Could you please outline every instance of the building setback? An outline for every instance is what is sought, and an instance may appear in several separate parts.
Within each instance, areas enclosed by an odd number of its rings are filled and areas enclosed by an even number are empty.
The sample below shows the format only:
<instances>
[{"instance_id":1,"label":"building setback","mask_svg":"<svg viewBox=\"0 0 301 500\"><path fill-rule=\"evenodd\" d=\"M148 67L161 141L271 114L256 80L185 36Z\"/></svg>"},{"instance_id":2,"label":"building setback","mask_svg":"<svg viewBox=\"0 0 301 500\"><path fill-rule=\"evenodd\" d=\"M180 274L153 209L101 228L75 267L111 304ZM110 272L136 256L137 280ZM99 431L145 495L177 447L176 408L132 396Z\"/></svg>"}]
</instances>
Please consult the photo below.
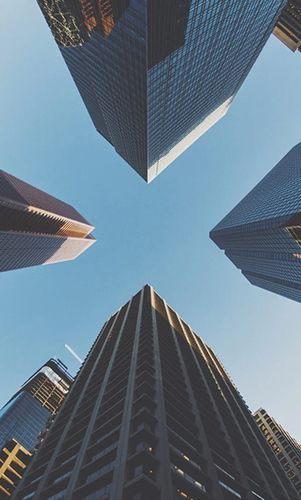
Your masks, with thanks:
<instances>
[{"instance_id":1,"label":"building setback","mask_svg":"<svg viewBox=\"0 0 301 500\"><path fill-rule=\"evenodd\" d=\"M301 51L301 0L288 0L288 1L281 14L274 30L274 35L278 38L289 48L293 51L297 50Z\"/></svg>"},{"instance_id":2,"label":"building setback","mask_svg":"<svg viewBox=\"0 0 301 500\"><path fill-rule=\"evenodd\" d=\"M87 108L97 130L134 169L148 182L153 179L224 115L271 33L285 4L285 0L229 0L96 0L37 0Z\"/></svg>"},{"instance_id":3,"label":"building setback","mask_svg":"<svg viewBox=\"0 0 301 500\"><path fill-rule=\"evenodd\" d=\"M256 186L210 233L210 237L220 248L225 250L226 255L252 284L299 302L301 302L301 143L293 148Z\"/></svg>"},{"instance_id":4,"label":"building setback","mask_svg":"<svg viewBox=\"0 0 301 500\"><path fill-rule=\"evenodd\" d=\"M270 448L261 434L248 408L214 353L148 284L105 323L90 351L67 398L13 498L24 499L139 500L211 499L290 500L298 498Z\"/></svg>"},{"instance_id":5,"label":"building setback","mask_svg":"<svg viewBox=\"0 0 301 500\"><path fill-rule=\"evenodd\" d=\"M27 267L53 263L74 259L94 243L95 239L90 234L94 228L71 206L59 200L0 169L0 272Z\"/></svg>"},{"instance_id":6,"label":"building setback","mask_svg":"<svg viewBox=\"0 0 301 500\"><path fill-rule=\"evenodd\" d=\"M284 430L264 409L261 408L254 413L255 421L267 441L273 450L277 458L285 472L299 494L299 498L301 498L301 445Z\"/></svg>"}]
</instances>

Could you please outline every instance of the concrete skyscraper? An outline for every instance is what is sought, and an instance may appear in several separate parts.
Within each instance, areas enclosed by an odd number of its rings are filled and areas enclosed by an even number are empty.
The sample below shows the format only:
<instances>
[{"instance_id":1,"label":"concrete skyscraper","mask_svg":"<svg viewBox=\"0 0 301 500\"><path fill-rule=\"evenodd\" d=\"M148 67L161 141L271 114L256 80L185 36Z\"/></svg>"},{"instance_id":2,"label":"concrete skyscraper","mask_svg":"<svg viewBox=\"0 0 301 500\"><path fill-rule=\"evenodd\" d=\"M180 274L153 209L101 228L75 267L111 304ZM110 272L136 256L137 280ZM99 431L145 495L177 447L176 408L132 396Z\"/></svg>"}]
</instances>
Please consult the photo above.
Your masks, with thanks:
<instances>
[{"instance_id":1,"label":"concrete skyscraper","mask_svg":"<svg viewBox=\"0 0 301 500\"><path fill-rule=\"evenodd\" d=\"M261 434L250 411L213 352L150 286L146 286L108 319L92 347L62 407L17 491L15 497L23 500L68 499L93 500L150 500L203 499L294 500L297 496L272 451Z\"/></svg>"},{"instance_id":2,"label":"concrete skyscraper","mask_svg":"<svg viewBox=\"0 0 301 500\"><path fill-rule=\"evenodd\" d=\"M119 155L123 158L148 182L154 178L224 115L271 33L286 2L281 0L201 0L37 0L81 95L98 132L112 144Z\"/></svg>"},{"instance_id":3,"label":"concrete skyscraper","mask_svg":"<svg viewBox=\"0 0 301 500\"><path fill-rule=\"evenodd\" d=\"M226 255L251 283L294 300L301 302L301 143L293 148L257 185L210 233L210 237L220 248L225 250Z\"/></svg>"},{"instance_id":4,"label":"concrete skyscraper","mask_svg":"<svg viewBox=\"0 0 301 500\"><path fill-rule=\"evenodd\" d=\"M301 497L301 446L289 433L284 430L282 426L277 423L265 410L261 408L255 412L254 417L257 424L263 435L275 454L284 471L298 492L300 499Z\"/></svg>"},{"instance_id":5,"label":"concrete skyscraper","mask_svg":"<svg viewBox=\"0 0 301 500\"><path fill-rule=\"evenodd\" d=\"M71 206L5 172L0 169L0 272L21 268L53 263L67 260L74 259L96 241L90 234L94 228Z\"/></svg>"}]
</instances>

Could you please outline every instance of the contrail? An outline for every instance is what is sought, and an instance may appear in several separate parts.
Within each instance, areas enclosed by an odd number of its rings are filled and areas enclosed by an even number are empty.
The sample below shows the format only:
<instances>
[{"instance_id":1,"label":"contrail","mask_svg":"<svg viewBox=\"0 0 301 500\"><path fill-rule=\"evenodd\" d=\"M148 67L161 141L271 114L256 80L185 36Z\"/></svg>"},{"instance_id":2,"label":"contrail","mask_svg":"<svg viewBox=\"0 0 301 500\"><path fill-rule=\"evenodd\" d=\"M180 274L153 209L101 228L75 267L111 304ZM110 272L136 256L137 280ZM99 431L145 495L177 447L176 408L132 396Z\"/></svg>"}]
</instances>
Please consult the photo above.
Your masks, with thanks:
<instances>
[{"instance_id":1,"label":"contrail","mask_svg":"<svg viewBox=\"0 0 301 500\"><path fill-rule=\"evenodd\" d=\"M65 344L65 348L71 353L78 362L82 364L83 362L83 361L75 352L69 345Z\"/></svg>"}]
</instances>

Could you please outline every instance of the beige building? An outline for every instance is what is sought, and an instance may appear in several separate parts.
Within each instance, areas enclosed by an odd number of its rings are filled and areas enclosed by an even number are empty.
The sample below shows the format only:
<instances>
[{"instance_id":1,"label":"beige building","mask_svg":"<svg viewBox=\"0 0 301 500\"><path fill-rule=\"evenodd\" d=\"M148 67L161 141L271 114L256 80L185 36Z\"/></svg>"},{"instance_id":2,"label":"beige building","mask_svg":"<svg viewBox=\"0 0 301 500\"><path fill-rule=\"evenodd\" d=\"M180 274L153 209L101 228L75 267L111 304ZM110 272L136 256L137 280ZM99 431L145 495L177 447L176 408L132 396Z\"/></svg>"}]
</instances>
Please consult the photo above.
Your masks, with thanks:
<instances>
[{"instance_id":1,"label":"beige building","mask_svg":"<svg viewBox=\"0 0 301 500\"><path fill-rule=\"evenodd\" d=\"M298 50L301 51L301 0L289 0L280 17L274 30L274 35L284 43L290 50L294 51Z\"/></svg>"},{"instance_id":2,"label":"beige building","mask_svg":"<svg viewBox=\"0 0 301 500\"><path fill-rule=\"evenodd\" d=\"M3 447L0 453L0 498L10 496L19 481L20 481L32 455L29 451L14 439L12 439Z\"/></svg>"}]
</instances>

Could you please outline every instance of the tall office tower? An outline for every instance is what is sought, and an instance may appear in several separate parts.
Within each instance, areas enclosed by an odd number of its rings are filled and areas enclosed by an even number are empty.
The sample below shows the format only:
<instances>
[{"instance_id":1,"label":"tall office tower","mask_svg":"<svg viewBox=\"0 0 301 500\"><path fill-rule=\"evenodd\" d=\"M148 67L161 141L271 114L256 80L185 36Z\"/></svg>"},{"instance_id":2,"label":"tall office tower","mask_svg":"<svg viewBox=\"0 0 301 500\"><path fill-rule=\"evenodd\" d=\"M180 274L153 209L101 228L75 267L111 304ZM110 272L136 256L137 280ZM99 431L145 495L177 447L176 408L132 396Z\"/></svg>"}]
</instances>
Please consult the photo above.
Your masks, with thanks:
<instances>
[{"instance_id":1,"label":"tall office tower","mask_svg":"<svg viewBox=\"0 0 301 500\"><path fill-rule=\"evenodd\" d=\"M210 237L220 248L225 250L226 255L252 284L294 300L301 302L301 142L291 150L256 186L210 233Z\"/></svg>"},{"instance_id":2,"label":"tall office tower","mask_svg":"<svg viewBox=\"0 0 301 500\"><path fill-rule=\"evenodd\" d=\"M132 500L218 499L281 500L296 498L294 491L272 452L262 436L249 410L213 352L150 286L146 286L106 322L88 355L65 402L28 470L16 493L15 498L29 499Z\"/></svg>"},{"instance_id":3,"label":"tall office tower","mask_svg":"<svg viewBox=\"0 0 301 500\"><path fill-rule=\"evenodd\" d=\"M5 498L11 495L23 475L26 468L32 456L30 452L14 439L12 439L7 443L0 452L0 498Z\"/></svg>"},{"instance_id":4,"label":"tall office tower","mask_svg":"<svg viewBox=\"0 0 301 500\"><path fill-rule=\"evenodd\" d=\"M74 259L96 241L90 234L93 228L73 207L26 183L0 169L0 272L15 269L53 263L67 260Z\"/></svg>"},{"instance_id":5,"label":"tall office tower","mask_svg":"<svg viewBox=\"0 0 301 500\"><path fill-rule=\"evenodd\" d=\"M282 0L196 0L37 0L81 95L98 132L113 145L118 154L123 158L148 182L154 178L224 115L272 31L286 2Z\"/></svg>"},{"instance_id":6,"label":"tall office tower","mask_svg":"<svg viewBox=\"0 0 301 500\"><path fill-rule=\"evenodd\" d=\"M289 48L293 51L297 50L301 51L301 0L288 0L287 4L284 8L281 14L274 30L274 34L278 38Z\"/></svg>"},{"instance_id":7,"label":"tall office tower","mask_svg":"<svg viewBox=\"0 0 301 500\"><path fill-rule=\"evenodd\" d=\"M71 386L73 379L61 361L54 359L50 359L25 382L20 389L8 402L0 411L0 450L10 441L14 439L29 451L32 451L36 445L39 434L44 430L49 419L56 415Z\"/></svg>"},{"instance_id":8,"label":"tall office tower","mask_svg":"<svg viewBox=\"0 0 301 500\"><path fill-rule=\"evenodd\" d=\"M284 430L264 409L260 409L255 412L254 417L259 428L267 441L273 450L286 474L299 494L299 498L301 498L301 445Z\"/></svg>"}]
</instances>

